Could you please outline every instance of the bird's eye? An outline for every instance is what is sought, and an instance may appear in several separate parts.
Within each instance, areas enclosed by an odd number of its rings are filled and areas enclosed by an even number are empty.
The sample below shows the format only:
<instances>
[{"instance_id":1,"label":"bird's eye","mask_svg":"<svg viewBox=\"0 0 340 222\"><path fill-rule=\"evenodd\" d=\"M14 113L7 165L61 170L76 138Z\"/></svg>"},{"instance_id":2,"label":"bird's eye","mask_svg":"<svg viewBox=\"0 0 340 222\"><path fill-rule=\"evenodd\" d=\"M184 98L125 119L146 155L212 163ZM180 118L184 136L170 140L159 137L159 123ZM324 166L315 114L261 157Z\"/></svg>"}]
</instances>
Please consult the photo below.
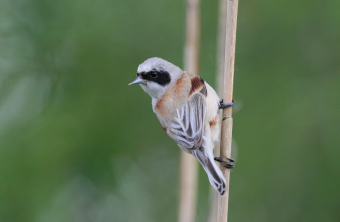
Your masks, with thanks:
<instances>
[{"instance_id":1,"label":"bird's eye","mask_svg":"<svg viewBox=\"0 0 340 222\"><path fill-rule=\"evenodd\" d=\"M156 78L158 76L157 73L158 72L151 72L150 75L152 78Z\"/></svg>"}]
</instances>

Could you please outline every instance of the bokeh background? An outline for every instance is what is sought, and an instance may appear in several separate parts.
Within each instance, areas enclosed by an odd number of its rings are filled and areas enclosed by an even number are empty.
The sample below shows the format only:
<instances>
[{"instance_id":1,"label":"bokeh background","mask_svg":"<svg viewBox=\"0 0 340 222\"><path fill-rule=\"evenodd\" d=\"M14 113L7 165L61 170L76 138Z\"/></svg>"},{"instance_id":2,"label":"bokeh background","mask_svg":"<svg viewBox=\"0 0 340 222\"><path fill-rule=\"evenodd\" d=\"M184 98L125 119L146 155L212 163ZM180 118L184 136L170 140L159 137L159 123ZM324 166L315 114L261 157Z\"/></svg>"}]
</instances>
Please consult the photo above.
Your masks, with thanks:
<instances>
[{"instance_id":1,"label":"bokeh background","mask_svg":"<svg viewBox=\"0 0 340 222\"><path fill-rule=\"evenodd\" d=\"M180 150L164 132L151 108L151 98L137 86L126 86L134 79L138 65L147 58L157 56L183 67L185 1L147 0L143 1L87 0L47 1L39 0L0 0L0 222L131 221L177 221L179 163ZM340 221L340 12L340 0L320 1L249 1L239 2L234 97L237 102L234 109L234 125L233 134L237 163L231 174L229 220L241 222L332 221ZM209 83L215 87L218 1L202 0L201 56L200 75ZM209 183L204 172L200 169L197 221L206 221L209 213Z\"/></svg>"}]
</instances>

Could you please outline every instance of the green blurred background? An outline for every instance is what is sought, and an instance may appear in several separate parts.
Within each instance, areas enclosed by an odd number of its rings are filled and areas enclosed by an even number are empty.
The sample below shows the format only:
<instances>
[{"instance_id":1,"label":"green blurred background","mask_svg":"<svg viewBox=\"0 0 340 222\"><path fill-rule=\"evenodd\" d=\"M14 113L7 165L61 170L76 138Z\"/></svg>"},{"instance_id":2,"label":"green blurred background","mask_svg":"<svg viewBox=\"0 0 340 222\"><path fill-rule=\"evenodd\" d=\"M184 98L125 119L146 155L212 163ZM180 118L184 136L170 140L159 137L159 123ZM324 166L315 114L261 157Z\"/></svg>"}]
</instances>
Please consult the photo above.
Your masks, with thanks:
<instances>
[{"instance_id":1,"label":"green blurred background","mask_svg":"<svg viewBox=\"0 0 340 222\"><path fill-rule=\"evenodd\" d=\"M185 1L79 0L43 1L39 0L0 0L0 222L123 221L176 221L179 183L179 149L163 131L151 108L151 98L137 86L126 86L134 79L138 65L149 57L161 57L183 68ZM239 2L234 95L235 100L233 137L238 148L232 152L237 155L237 163L231 174L229 220L238 222L307 221L340 221L340 50L340 0L322 1L251 1ZM202 0L201 58L200 75L211 85L215 86L218 1ZM209 213L209 183L204 172L200 168L199 195L197 209L197 221L206 221Z\"/></svg>"}]
</instances>

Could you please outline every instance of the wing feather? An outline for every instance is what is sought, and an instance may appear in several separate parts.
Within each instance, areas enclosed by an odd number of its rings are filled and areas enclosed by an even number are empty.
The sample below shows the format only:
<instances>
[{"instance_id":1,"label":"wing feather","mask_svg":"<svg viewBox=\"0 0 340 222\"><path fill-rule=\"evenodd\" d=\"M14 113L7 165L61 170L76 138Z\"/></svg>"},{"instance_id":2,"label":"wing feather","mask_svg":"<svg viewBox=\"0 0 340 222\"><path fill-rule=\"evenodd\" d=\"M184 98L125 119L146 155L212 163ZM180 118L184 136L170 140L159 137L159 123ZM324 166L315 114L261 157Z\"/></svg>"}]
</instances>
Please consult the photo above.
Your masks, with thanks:
<instances>
[{"instance_id":1,"label":"wing feather","mask_svg":"<svg viewBox=\"0 0 340 222\"><path fill-rule=\"evenodd\" d=\"M167 132L169 136L177 142L181 146L187 148L200 148L202 145L202 137L206 112L206 108L205 95L199 92L194 94L182 108L177 110L177 117L171 124Z\"/></svg>"}]
</instances>

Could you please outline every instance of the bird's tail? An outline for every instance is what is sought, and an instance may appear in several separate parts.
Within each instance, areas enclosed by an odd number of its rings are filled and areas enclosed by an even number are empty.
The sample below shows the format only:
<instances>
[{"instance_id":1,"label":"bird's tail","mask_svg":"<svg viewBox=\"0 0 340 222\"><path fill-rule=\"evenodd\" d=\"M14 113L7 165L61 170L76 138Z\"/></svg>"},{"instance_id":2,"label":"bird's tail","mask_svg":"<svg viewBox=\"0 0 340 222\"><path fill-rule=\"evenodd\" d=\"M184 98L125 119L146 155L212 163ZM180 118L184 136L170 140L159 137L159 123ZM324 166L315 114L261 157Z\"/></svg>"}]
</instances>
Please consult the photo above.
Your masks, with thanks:
<instances>
[{"instance_id":1,"label":"bird's tail","mask_svg":"<svg viewBox=\"0 0 340 222\"><path fill-rule=\"evenodd\" d=\"M197 149L197 150L192 151L192 153L199 161L203 167L207 174L210 182L213 187L222 195L225 193L226 189L226 182L224 177L223 176L221 171L215 162L214 163L213 157L201 150Z\"/></svg>"}]
</instances>

